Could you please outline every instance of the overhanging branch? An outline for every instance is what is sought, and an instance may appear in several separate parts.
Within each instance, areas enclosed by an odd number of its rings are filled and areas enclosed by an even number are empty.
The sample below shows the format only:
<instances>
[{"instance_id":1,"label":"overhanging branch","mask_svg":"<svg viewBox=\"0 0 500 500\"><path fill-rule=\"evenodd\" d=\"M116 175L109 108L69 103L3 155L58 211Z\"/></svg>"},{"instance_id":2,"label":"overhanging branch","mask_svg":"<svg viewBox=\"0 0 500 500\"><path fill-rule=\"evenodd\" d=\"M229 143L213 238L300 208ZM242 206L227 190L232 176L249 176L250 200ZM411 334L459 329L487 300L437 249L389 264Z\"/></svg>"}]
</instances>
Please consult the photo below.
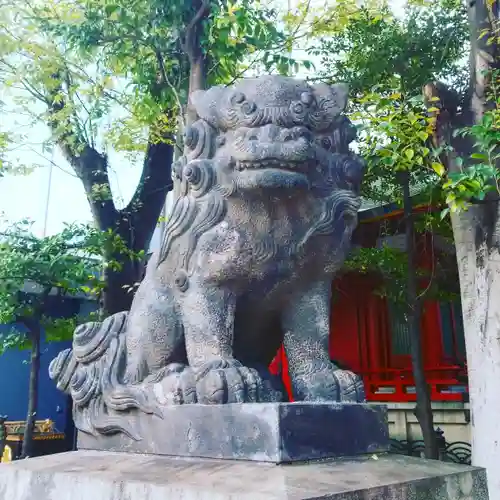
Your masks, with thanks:
<instances>
[{"instance_id":1,"label":"overhanging branch","mask_svg":"<svg viewBox=\"0 0 500 500\"><path fill-rule=\"evenodd\" d=\"M109 183L107 159L105 155L101 154L89 144L75 128L72 118L76 123L77 117L69 115L60 117L66 109L67 105L62 82L64 81L71 85L61 71L53 75L53 80L58 83L47 93L46 99L49 113L48 123L55 137L56 142L61 149L65 157L81 180L95 220L101 229L115 228L118 220L118 215L113 202ZM96 200L95 191L99 186L107 186L109 196Z\"/></svg>"}]
</instances>

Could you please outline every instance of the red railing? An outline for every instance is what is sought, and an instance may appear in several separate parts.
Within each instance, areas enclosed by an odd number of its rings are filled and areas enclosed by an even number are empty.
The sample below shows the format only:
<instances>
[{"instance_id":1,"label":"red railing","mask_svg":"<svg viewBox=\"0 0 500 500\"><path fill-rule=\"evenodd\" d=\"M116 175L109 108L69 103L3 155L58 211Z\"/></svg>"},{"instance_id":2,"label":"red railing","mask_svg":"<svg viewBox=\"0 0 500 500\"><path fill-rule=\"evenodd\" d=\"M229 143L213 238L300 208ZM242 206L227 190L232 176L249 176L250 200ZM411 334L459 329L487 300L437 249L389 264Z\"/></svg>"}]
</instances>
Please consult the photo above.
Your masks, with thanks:
<instances>
[{"instance_id":1,"label":"red railing","mask_svg":"<svg viewBox=\"0 0 500 500\"><path fill-rule=\"evenodd\" d=\"M361 374L364 380L367 400L385 402L411 402L416 400L415 385L411 369L387 369L379 371L365 371ZM458 366L445 366L425 370L426 379L430 388L432 401L464 401L468 392L466 368Z\"/></svg>"}]
</instances>

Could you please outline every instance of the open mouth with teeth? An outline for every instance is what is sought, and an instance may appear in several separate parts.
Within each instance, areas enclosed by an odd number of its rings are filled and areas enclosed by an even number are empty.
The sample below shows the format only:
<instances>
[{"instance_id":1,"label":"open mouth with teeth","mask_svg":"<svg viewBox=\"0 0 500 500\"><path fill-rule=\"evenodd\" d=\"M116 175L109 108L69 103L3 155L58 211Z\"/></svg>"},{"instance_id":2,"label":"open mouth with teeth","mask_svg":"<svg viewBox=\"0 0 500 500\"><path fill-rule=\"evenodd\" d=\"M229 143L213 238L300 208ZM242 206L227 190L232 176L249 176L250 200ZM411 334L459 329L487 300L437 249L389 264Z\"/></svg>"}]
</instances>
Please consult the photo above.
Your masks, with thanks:
<instances>
[{"instance_id":1,"label":"open mouth with teeth","mask_svg":"<svg viewBox=\"0 0 500 500\"><path fill-rule=\"evenodd\" d=\"M290 171L299 173L298 171L303 169L304 162L285 161L272 158L267 159L251 161L247 160L244 161L236 160L235 165L235 169L238 171L251 170L270 169L274 169Z\"/></svg>"}]
</instances>

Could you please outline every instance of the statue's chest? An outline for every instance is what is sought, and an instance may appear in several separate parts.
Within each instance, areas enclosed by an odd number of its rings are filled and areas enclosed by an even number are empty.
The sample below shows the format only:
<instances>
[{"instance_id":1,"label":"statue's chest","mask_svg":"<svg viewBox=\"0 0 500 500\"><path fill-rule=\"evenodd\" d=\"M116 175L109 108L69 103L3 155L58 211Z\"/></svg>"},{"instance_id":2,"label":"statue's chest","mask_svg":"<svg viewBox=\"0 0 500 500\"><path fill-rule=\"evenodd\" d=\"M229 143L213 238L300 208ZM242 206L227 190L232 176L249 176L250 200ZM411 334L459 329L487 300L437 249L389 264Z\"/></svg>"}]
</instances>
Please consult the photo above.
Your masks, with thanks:
<instances>
[{"instance_id":1,"label":"statue's chest","mask_svg":"<svg viewBox=\"0 0 500 500\"><path fill-rule=\"evenodd\" d=\"M312 270L316 274L335 257L335 250L328 238L320 238L315 244L304 237L304 231L294 231L289 228L272 227L270 231L263 231L250 225L242 225L240 227L224 222L204 234L199 240L193 263L193 272L205 280L219 282L235 280L248 285L253 284L258 290L262 287L276 289L281 281L285 286Z\"/></svg>"}]
</instances>

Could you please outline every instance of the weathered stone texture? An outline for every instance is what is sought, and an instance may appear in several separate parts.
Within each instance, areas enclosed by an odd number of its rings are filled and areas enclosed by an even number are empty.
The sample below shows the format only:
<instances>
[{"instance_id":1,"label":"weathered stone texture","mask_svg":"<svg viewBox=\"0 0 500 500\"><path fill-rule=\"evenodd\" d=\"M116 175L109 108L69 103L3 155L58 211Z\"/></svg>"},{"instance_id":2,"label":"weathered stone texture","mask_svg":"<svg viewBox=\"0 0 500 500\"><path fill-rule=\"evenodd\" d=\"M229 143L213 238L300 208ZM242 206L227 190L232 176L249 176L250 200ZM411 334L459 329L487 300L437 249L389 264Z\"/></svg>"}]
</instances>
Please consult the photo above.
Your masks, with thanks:
<instances>
[{"instance_id":1,"label":"weathered stone texture","mask_svg":"<svg viewBox=\"0 0 500 500\"><path fill-rule=\"evenodd\" d=\"M387 451L389 446L386 409L383 405L369 404L313 403L249 403L222 405L185 405L163 407L163 420L155 416L130 415L143 438L138 442L121 433L108 436L79 434L78 448L85 449L133 452L175 456L250 460L277 463L356 455Z\"/></svg>"},{"instance_id":2,"label":"weathered stone texture","mask_svg":"<svg viewBox=\"0 0 500 500\"><path fill-rule=\"evenodd\" d=\"M488 500L485 472L481 469L399 456L382 456L377 460L368 458L356 460L278 466L269 464L235 461L181 459L90 451L80 451L26 460L0 466L0 500L314 500Z\"/></svg>"},{"instance_id":3,"label":"weathered stone texture","mask_svg":"<svg viewBox=\"0 0 500 500\"><path fill-rule=\"evenodd\" d=\"M241 80L232 87L216 87L195 93L191 99L199 117L186 131L184 155L173 168L181 189L167 223L161 248L149 261L147 273L136 294L130 312L117 313L101 322L79 326L74 335L73 348L62 352L50 365L50 375L60 388L73 396L75 425L82 433L108 435L118 432L138 441L147 435L139 414L149 423L151 414L161 416L165 407L174 405L279 402L287 399L281 383L267 368L281 345L285 347L295 401L364 402L363 381L351 371L338 369L330 360L328 345L332 280L349 251L360 202L359 193L364 165L360 158L349 151L349 144L355 137L355 128L345 115L347 91L343 85L310 84L303 80L273 75Z\"/></svg>"}]
</instances>

